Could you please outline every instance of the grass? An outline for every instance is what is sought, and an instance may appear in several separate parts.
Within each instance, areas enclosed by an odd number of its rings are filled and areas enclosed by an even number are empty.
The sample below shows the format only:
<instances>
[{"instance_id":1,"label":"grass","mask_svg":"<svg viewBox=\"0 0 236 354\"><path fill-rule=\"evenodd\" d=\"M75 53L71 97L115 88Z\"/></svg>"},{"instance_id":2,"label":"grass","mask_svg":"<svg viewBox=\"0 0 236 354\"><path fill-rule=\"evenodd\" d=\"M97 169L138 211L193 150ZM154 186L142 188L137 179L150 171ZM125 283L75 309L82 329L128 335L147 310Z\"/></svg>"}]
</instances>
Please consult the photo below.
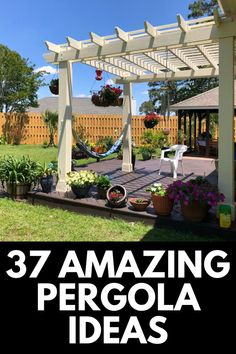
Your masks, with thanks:
<instances>
[{"instance_id":1,"label":"grass","mask_svg":"<svg viewBox=\"0 0 236 354\"><path fill-rule=\"evenodd\" d=\"M220 239L213 236L197 236L190 233L188 234L174 230L155 229L142 223L129 223L118 219L114 220L110 220L97 217L80 215L75 213L58 209L52 209L42 206L35 206L22 202L14 202L6 198L0 198L0 241L184 241L189 240L193 241L216 240Z\"/></svg>"},{"instance_id":2,"label":"grass","mask_svg":"<svg viewBox=\"0 0 236 354\"><path fill-rule=\"evenodd\" d=\"M50 163L48 162L53 161L57 160L57 156L58 150L56 147L43 148L42 145L0 145L0 158L4 156L5 155L12 155L17 157L28 156L34 160L43 163ZM87 158L89 159L85 159L77 160L76 163L77 166L88 164L95 162L96 160L92 158ZM111 159L117 156L115 155L117 154L113 154L104 159Z\"/></svg>"},{"instance_id":3,"label":"grass","mask_svg":"<svg viewBox=\"0 0 236 354\"><path fill-rule=\"evenodd\" d=\"M53 147L45 148L41 145L0 145L0 158L6 155L12 155L17 157L28 156L34 160L39 162L48 164L49 162L57 160L58 149ZM86 165L92 163L96 162L96 159L92 158L85 158L87 159L74 160L76 166ZM117 157L117 153L114 153L101 160L109 160ZM142 160L142 156L136 148L136 160ZM155 155L160 157L160 149L157 149Z\"/></svg>"}]
</instances>

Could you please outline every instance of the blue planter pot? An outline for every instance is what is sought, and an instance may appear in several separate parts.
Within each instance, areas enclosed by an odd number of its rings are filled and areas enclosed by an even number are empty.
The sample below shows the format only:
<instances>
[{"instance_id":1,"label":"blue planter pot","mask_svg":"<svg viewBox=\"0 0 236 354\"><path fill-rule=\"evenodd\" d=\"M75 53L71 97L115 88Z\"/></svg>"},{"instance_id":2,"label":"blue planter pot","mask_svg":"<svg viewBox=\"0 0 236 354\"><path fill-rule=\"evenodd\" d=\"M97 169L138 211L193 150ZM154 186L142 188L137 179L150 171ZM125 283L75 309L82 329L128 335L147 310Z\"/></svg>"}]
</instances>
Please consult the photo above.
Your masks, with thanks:
<instances>
[{"instance_id":1,"label":"blue planter pot","mask_svg":"<svg viewBox=\"0 0 236 354\"><path fill-rule=\"evenodd\" d=\"M80 187L71 186L71 188L73 192L76 196L78 198L84 198L88 196L89 192L91 186L89 185L90 186Z\"/></svg>"},{"instance_id":2,"label":"blue planter pot","mask_svg":"<svg viewBox=\"0 0 236 354\"><path fill-rule=\"evenodd\" d=\"M42 177L40 181L41 186L42 188L42 192L46 193L50 193L52 192L53 182L53 176L45 176L47 177Z\"/></svg>"}]
</instances>

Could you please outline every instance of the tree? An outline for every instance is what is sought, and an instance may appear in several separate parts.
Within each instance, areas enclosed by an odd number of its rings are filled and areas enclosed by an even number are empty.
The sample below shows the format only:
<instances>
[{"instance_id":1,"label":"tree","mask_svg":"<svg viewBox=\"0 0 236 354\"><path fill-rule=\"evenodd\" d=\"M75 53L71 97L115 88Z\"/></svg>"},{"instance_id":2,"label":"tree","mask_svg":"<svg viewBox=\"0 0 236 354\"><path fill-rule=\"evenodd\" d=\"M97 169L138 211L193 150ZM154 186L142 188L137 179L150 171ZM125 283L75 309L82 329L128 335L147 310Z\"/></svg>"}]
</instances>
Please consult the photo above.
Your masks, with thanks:
<instances>
[{"instance_id":1,"label":"tree","mask_svg":"<svg viewBox=\"0 0 236 354\"><path fill-rule=\"evenodd\" d=\"M204 78L200 79L191 79L179 81L157 82L151 82L147 85L150 87L149 94L149 98L152 103L157 106L157 112L160 112L161 104L164 93L163 89L162 91L163 86L167 86L170 88L169 93L169 97L171 105L204 92L208 90L218 86L219 84L218 78ZM190 12L187 18L196 18L201 17L205 15L212 15L215 6L217 6L217 0L197 0L192 3L188 7Z\"/></svg>"},{"instance_id":2,"label":"tree","mask_svg":"<svg viewBox=\"0 0 236 354\"><path fill-rule=\"evenodd\" d=\"M188 14L188 18L196 18L201 17L205 15L209 16L213 15L214 6L215 7L218 5L217 0L197 0L190 4L188 8L190 12L191 11L189 15Z\"/></svg>"},{"instance_id":3,"label":"tree","mask_svg":"<svg viewBox=\"0 0 236 354\"><path fill-rule=\"evenodd\" d=\"M46 124L47 124L49 131L49 142L48 147L54 147L55 145L54 140L54 136L57 129L58 123L58 113L56 112L52 112L48 110L46 110L44 114L42 116L45 123Z\"/></svg>"},{"instance_id":4,"label":"tree","mask_svg":"<svg viewBox=\"0 0 236 354\"><path fill-rule=\"evenodd\" d=\"M43 85L42 72L38 73L34 73L34 66L28 60L23 58L16 52L3 45L0 45L0 112L10 113L15 112L19 112L21 113L26 111L29 106L37 107L37 92L39 87Z\"/></svg>"},{"instance_id":5,"label":"tree","mask_svg":"<svg viewBox=\"0 0 236 354\"><path fill-rule=\"evenodd\" d=\"M142 103L139 109L139 111L142 115L142 113L147 114L155 111L155 107L153 101L146 101Z\"/></svg>"}]
</instances>

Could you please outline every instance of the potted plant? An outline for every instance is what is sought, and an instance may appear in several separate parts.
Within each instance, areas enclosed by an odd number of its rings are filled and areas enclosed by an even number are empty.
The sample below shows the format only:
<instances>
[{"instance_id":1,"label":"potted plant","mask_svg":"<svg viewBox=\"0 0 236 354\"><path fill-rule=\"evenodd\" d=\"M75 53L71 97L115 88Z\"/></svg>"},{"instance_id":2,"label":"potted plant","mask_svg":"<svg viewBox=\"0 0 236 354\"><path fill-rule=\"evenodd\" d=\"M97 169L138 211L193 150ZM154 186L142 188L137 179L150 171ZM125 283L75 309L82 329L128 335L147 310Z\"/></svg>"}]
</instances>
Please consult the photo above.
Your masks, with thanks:
<instances>
[{"instance_id":1,"label":"potted plant","mask_svg":"<svg viewBox=\"0 0 236 354\"><path fill-rule=\"evenodd\" d=\"M143 161L149 160L152 158L152 154L156 151L155 150L153 147L149 146L142 146L139 150L139 151L142 156Z\"/></svg>"},{"instance_id":2,"label":"potted plant","mask_svg":"<svg viewBox=\"0 0 236 354\"><path fill-rule=\"evenodd\" d=\"M100 199L106 199L106 195L107 191L111 186L111 182L109 178L109 176L105 175L99 175L97 178L96 182L98 195Z\"/></svg>"},{"instance_id":3,"label":"potted plant","mask_svg":"<svg viewBox=\"0 0 236 354\"><path fill-rule=\"evenodd\" d=\"M146 114L146 115L143 119L143 120L145 127L150 129L153 128L159 123L160 117L157 113L153 112L151 113Z\"/></svg>"},{"instance_id":4,"label":"potted plant","mask_svg":"<svg viewBox=\"0 0 236 354\"><path fill-rule=\"evenodd\" d=\"M165 187L160 183L154 183L146 190L151 192L151 197L153 205L155 211L158 215L167 216L170 214L173 208L173 201L169 196L169 192L167 188Z\"/></svg>"},{"instance_id":5,"label":"potted plant","mask_svg":"<svg viewBox=\"0 0 236 354\"><path fill-rule=\"evenodd\" d=\"M42 174L40 179L41 189L42 187L42 192L46 193L50 193L52 192L53 182L53 176L57 174L57 169L54 163L52 162L51 162L47 165L45 164L42 170Z\"/></svg>"},{"instance_id":6,"label":"potted plant","mask_svg":"<svg viewBox=\"0 0 236 354\"><path fill-rule=\"evenodd\" d=\"M131 198L130 197L129 202L133 208L137 211L145 211L147 207L150 203L150 200L145 198Z\"/></svg>"},{"instance_id":7,"label":"potted plant","mask_svg":"<svg viewBox=\"0 0 236 354\"><path fill-rule=\"evenodd\" d=\"M42 169L42 165L32 160L28 157L23 156L22 158L18 158L11 156L6 156L0 160L0 179L2 183L3 187L6 187L7 193L13 198L25 198L28 192L32 186L36 185L40 177L40 174Z\"/></svg>"},{"instance_id":8,"label":"potted plant","mask_svg":"<svg viewBox=\"0 0 236 354\"><path fill-rule=\"evenodd\" d=\"M66 182L71 188L76 197L81 198L88 196L89 191L91 187L91 186L96 184L97 175L94 171L82 170L78 172L73 171L68 173L67 175Z\"/></svg>"},{"instance_id":9,"label":"potted plant","mask_svg":"<svg viewBox=\"0 0 236 354\"><path fill-rule=\"evenodd\" d=\"M57 95L59 94L59 79L57 78L58 79L53 79L50 81L49 88L52 94Z\"/></svg>"},{"instance_id":10,"label":"potted plant","mask_svg":"<svg viewBox=\"0 0 236 354\"><path fill-rule=\"evenodd\" d=\"M117 185L110 187L107 191L107 195L108 204L112 207L119 208L117 207L122 207L126 206L127 202L127 192L125 188L121 185Z\"/></svg>"},{"instance_id":11,"label":"potted plant","mask_svg":"<svg viewBox=\"0 0 236 354\"><path fill-rule=\"evenodd\" d=\"M199 177L186 182L178 181L173 182L168 188L170 198L176 203L180 202L182 214L185 219L198 222L203 221L206 216L208 211L212 206L216 206L220 202L224 202L224 195L218 192L217 187L208 182L205 178Z\"/></svg>"}]
</instances>

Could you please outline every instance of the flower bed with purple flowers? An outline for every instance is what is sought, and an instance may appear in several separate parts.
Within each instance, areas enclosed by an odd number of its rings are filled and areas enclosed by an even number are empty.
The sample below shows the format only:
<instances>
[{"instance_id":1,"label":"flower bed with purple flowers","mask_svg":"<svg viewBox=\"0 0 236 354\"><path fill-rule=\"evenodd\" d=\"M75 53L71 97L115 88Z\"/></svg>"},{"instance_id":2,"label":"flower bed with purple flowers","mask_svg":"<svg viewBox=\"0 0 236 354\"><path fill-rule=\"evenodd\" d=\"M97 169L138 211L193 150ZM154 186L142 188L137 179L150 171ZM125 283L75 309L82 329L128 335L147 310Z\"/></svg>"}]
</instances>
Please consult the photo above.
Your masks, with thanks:
<instances>
[{"instance_id":1,"label":"flower bed with purple flowers","mask_svg":"<svg viewBox=\"0 0 236 354\"><path fill-rule=\"evenodd\" d=\"M223 202L225 198L223 194L219 192L217 187L213 185L204 178L200 177L195 178L197 179L193 179L187 182L177 181L173 182L168 188L168 194L170 198L174 200L175 204L179 202L185 204L183 205L188 205L196 201L202 204L205 204L210 206L216 206L219 202Z\"/></svg>"}]
</instances>

